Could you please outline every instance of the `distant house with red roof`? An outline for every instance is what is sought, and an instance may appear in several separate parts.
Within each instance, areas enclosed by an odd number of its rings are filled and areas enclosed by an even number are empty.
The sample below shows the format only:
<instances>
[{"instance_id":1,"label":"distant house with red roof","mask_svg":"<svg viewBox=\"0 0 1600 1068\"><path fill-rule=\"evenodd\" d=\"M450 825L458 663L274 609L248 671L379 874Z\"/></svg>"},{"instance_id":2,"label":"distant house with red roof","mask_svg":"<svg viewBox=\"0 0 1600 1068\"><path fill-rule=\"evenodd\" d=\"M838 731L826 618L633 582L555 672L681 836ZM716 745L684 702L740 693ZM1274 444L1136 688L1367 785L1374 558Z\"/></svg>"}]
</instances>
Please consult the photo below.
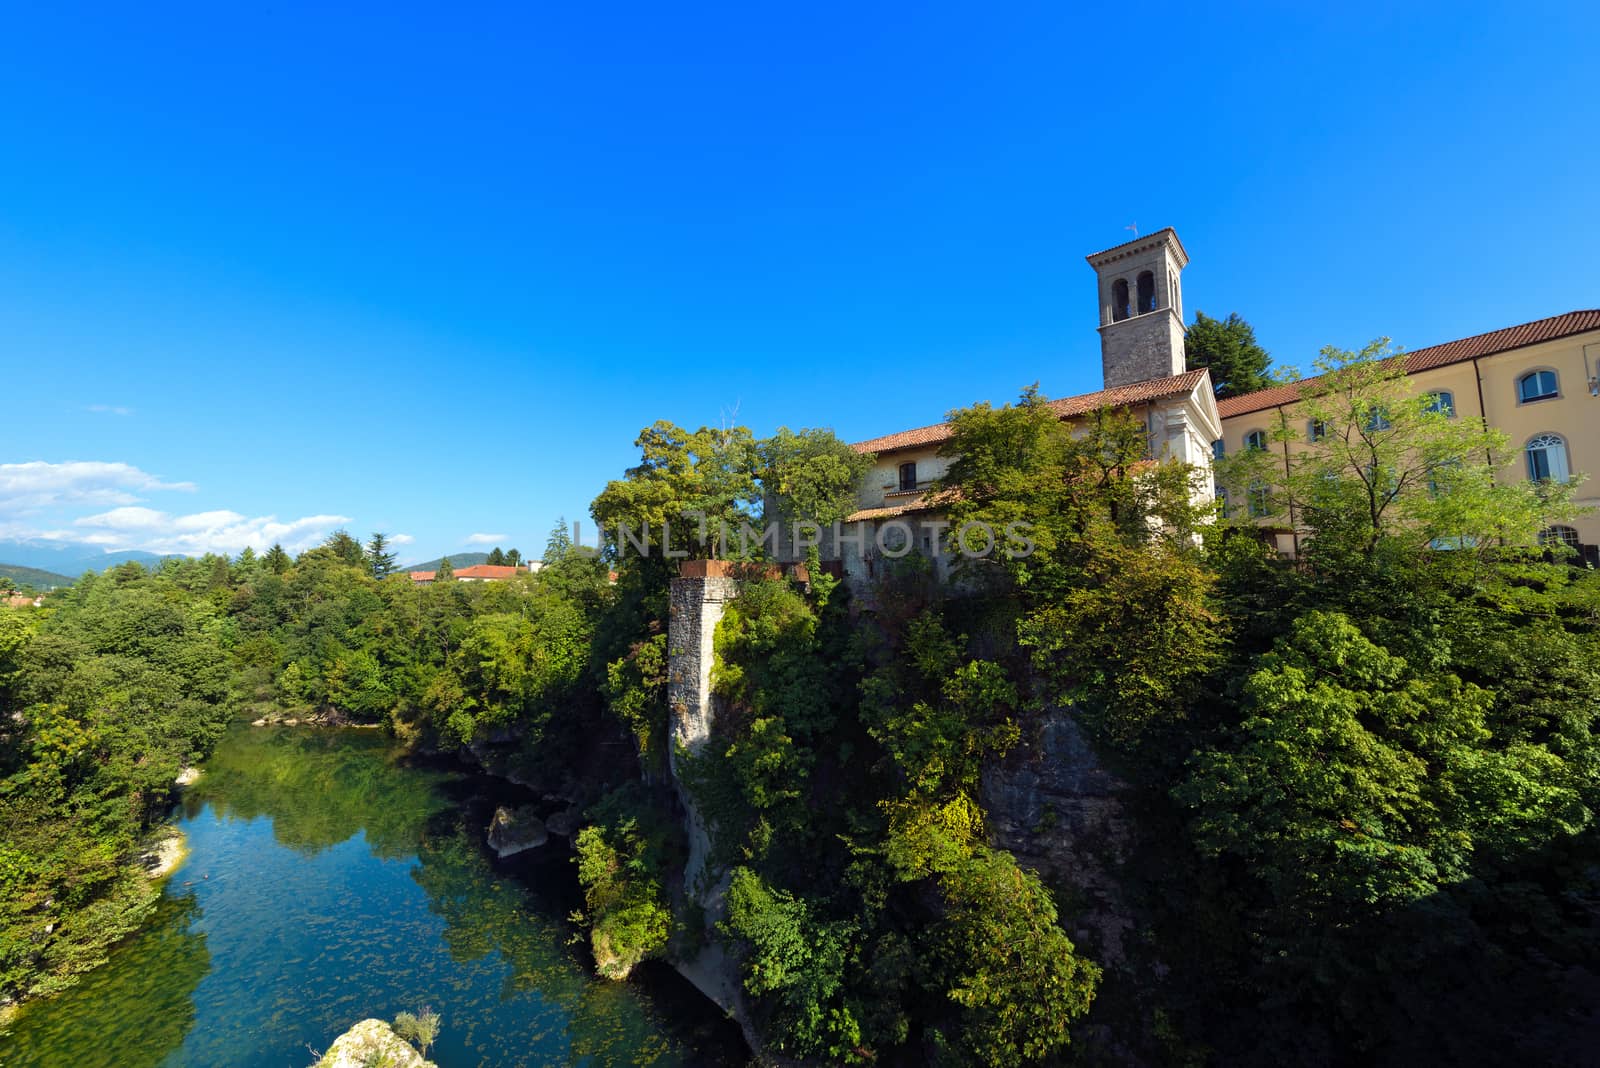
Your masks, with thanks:
<instances>
[{"instance_id":1,"label":"distant house with red roof","mask_svg":"<svg viewBox=\"0 0 1600 1068\"><path fill-rule=\"evenodd\" d=\"M519 575L529 574L539 569L540 563L534 562L527 565L508 566L480 564L454 570L454 580L464 582L486 582L507 581ZM419 584L432 584L436 579L437 571L413 571L408 574L413 582Z\"/></svg>"}]
</instances>

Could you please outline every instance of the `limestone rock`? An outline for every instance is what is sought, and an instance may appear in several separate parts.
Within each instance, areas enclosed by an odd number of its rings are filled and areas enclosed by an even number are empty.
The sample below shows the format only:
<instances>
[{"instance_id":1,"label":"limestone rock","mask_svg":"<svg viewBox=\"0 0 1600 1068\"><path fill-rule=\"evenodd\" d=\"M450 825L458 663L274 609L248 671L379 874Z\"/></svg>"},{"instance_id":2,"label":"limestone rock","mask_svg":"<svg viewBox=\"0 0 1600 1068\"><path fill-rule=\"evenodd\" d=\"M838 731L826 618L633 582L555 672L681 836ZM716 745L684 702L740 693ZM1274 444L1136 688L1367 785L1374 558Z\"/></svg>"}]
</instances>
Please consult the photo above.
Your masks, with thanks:
<instances>
[{"instance_id":1,"label":"limestone rock","mask_svg":"<svg viewBox=\"0 0 1600 1068\"><path fill-rule=\"evenodd\" d=\"M176 786L182 788L190 786L199 780L202 774L199 768L191 767L185 767L180 772L173 782Z\"/></svg>"},{"instance_id":2,"label":"limestone rock","mask_svg":"<svg viewBox=\"0 0 1600 1068\"><path fill-rule=\"evenodd\" d=\"M386 1022L376 1019L367 1019L356 1024L339 1037L313 1068L365 1068L369 1065L381 1064L395 1068L435 1068L433 1062L425 1060L414 1048L396 1035Z\"/></svg>"},{"instance_id":3,"label":"limestone rock","mask_svg":"<svg viewBox=\"0 0 1600 1068\"><path fill-rule=\"evenodd\" d=\"M147 876L152 879L161 879L172 873L181 863L187 852L183 833L174 828L169 828L154 839L146 843L140 854L139 860Z\"/></svg>"},{"instance_id":4,"label":"limestone rock","mask_svg":"<svg viewBox=\"0 0 1600 1068\"><path fill-rule=\"evenodd\" d=\"M548 830L530 806L520 806L514 809L503 806L497 808L487 831L487 843L502 858L545 845L548 839Z\"/></svg>"},{"instance_id":5,"label":"limestone rock","mask_svg":"<svg viewBox=\"0 0 1600 1068\"><path fill-rule=\"evenodd\" d=\"M1130 829L1124 799L1126 785L1101 764L1070 710L1050 710L1003 759L982 769L979 796L990 819L993 844L1012 852L1023 866L1034 869L1048 882L1071 888L1081 902L1068 931L1075 939L1091 937L1091 949L1103 963L1120 964L1125 958L1124 940L1131 925L1130 912L1120 887L1119 872L1128 852Z\"/></svg>"}]
</instances>

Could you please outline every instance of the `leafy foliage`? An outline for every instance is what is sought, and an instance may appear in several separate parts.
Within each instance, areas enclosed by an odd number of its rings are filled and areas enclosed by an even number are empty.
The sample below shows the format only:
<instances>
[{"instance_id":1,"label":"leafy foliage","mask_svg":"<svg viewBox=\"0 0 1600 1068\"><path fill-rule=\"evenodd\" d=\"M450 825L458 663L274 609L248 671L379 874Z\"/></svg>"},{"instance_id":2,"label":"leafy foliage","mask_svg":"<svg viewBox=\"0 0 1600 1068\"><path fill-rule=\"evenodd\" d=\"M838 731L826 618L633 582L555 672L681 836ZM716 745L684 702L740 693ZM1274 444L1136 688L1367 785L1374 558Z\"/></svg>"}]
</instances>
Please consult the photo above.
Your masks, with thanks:
<instances>
[{"instance_id":1,"label":"leafy foliage","mask_svg":"<svg viewBox=\"0 0 1600 1068\"><path fill-rule=\"evenodd\" d=\"M1225 320L1218 320L1197 311L1194 323L1185 332L1184 345L1188 370L1206 368L1210 370L1214 390L1218 400L1269 387L1273 382L1269 376L1270 356L1257 342L1253 328L1236 313L1230 313Z\"/></svg>"},{"instance_id":2,"label":"leafy foliage","mask_svg":"<svg viewBox=\"0 0 1600 1068\"><path fill-rule=\"evenodd\" d=\"M624 979L639 962L665 949L673 927L663 883L670 861L674 836L638 790L613 792L591 814L597 822L583 828L575 840L579 881L583 887L592 950L600 975Z\"/></svg>"}]
</instances>

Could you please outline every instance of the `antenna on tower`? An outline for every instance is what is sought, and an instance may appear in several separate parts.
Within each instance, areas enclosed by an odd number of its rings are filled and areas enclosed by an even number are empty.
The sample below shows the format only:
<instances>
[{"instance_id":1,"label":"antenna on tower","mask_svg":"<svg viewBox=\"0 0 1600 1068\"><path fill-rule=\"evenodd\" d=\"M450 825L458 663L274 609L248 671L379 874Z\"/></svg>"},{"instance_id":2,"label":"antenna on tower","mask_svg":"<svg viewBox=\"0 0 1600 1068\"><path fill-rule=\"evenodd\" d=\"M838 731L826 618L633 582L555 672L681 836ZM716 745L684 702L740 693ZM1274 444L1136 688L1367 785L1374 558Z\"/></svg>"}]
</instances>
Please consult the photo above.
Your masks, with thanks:
<instances>
[{"instance_id":1,"label":"antenna on tower","mask_svg":"<svg viewBox=\"0 0 1600 1068\"><path fill-rule=\"evenodd\" d=\"M1135 238L1139 237L1138 227L1136 222L1124 227L1124 229L1132 232Z\"/></svg>"}]
</instances>

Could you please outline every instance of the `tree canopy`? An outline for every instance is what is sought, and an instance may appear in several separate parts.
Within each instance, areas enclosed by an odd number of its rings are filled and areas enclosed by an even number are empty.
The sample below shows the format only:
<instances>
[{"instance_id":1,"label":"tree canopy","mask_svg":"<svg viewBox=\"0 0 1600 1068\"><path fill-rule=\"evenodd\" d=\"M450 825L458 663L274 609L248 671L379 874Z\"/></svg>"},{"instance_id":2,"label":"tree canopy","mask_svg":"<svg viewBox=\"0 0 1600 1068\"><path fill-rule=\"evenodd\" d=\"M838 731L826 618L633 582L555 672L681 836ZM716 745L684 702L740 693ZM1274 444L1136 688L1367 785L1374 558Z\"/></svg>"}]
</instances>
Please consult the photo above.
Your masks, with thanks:
<instances>
[{"instance_id":1,"label":"tree canopy","mask_svg":"<svg viewBox=\"0 0 1600 1068\"><path fill-rule=\"evenodd\" d=\"M1185 332L1184 344L1188 370L1209 368L1216 397L1222 399L1266 388L1274 383L1269 372L1271 361L1268 352L1257 343L1253 327L1236 313L1231 313L1222 321L1197 311L1195 320Z\"/></svg>"}]
</instances>

